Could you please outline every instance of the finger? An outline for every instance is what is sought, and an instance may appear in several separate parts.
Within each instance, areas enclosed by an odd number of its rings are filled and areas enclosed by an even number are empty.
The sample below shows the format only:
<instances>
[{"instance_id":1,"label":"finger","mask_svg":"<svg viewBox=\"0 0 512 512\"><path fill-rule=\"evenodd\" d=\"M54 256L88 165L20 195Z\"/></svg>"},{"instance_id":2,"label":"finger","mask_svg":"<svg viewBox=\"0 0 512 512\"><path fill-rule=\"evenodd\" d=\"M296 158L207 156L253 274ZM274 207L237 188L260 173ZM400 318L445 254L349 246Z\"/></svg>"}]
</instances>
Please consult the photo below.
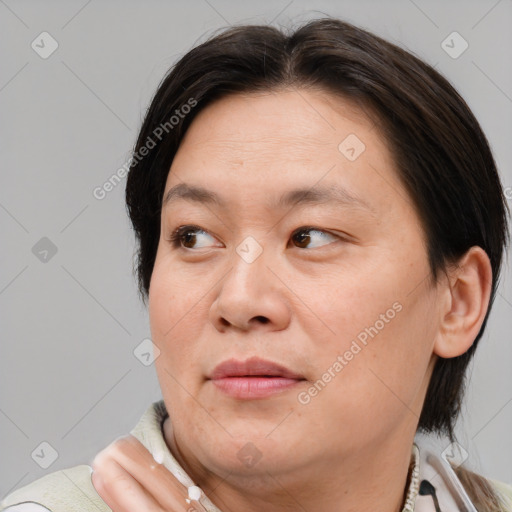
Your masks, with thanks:
<instances>
[{"instance_id":1,"label":"finger","mask_svg":"<svg viewBox=\"0 0 512 512\"><path fill-rule=\"evenodd\" d=\"M152 496L145 491L140 484L113 459L107 457L101 460L101 463L95 466L91 477L93 485L100 496L107 505L111 508L113 512L130 512L134 510L146 510L149 512L163 512L162 508L155 501Z\"/></svg>"},{"instance_id":2,"label":"finger","mask_svg":"<svg viewBox=\"0 0 512 512\"><path fill-rule=\"evenodd\" d=\"M150 452L134 437L130 435L117 440L97 456L98 461L102 457L113 458L140 486L149 496L165 510L183 510L175 507L185 507L184 510L200 512L207 512L200 502L193 500L197 496L189 496L188 489L179 482L174 475L163 466L155 461ZM195 487L196 492L201 490Z\"/></svg>"},{"instance_id":3,"label":"finger","mask_svg":"<svg viewBox=\"0 0 512 512\"><path fill-rule=\"evenodd\" d=\"M191 487L190 490L185 486L163 465L155 461L152 454L134 436L130 435L121 439L118 446L120 449L118 453L119 460L141 484L164 508L170 507L177 497L184 503L188 504L187 510L191 512L206 512L205 508L197 498L204 495L200 488L196 486ZM167 500L172 496L172 503ZM149 466L150 471L146 470Z\"/></svg>"},{"instance_id":4,"label":"finger","mask_svg":"<svg viewBox=\"0 0 512 512\"><path fill-rule=\"evenodd\" d=\"M104 481L102 476L99 475L106 469L103 467L100 469L93 469L91 476L91 481L96 491L103 501L115 512L122 512L118 505L114 503L114 501L107 488Z\"/></svg>"}]
</instances>

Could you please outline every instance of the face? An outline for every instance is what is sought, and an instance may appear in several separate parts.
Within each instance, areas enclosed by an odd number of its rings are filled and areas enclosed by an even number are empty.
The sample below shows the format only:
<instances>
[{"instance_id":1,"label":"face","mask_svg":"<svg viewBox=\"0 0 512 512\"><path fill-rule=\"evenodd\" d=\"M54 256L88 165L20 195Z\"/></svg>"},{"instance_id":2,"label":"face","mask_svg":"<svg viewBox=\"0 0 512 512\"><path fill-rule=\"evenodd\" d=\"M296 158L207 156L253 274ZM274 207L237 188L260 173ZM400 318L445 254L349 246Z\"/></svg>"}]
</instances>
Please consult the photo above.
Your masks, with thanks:
<instances>
[{"instance_id":1,"label":"face","mask_svg":"<svg viewBox=\"0 0 512 512\"><path fill-rule=\"evenodd\" d=\"M170 169L165 189L161 220L161 233L149 294L149 309L152 337L161 352L155 363L164 399L170 415L176 445L189 462L217 474L289 473L306 467L329 468L373 454L387 446L412 442L431 371L437 327L436 291L430 283L424 233L409 196L398 179L392 157L375 124L355 105L321 91L285 91L232 96L217 101L200 112L189 128Z\"/></svg>"}]
</instances>

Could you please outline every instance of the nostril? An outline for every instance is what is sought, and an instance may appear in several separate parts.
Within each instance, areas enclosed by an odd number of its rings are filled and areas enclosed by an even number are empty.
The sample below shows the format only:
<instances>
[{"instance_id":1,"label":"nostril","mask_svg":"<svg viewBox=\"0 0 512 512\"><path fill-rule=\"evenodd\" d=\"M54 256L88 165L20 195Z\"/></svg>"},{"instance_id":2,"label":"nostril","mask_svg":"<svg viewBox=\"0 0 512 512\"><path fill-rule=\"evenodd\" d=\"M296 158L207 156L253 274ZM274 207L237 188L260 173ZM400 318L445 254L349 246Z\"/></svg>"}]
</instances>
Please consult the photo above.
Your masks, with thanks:
<instances>
[{"instance_id":1,"label":"nostril","mask_svg":"<svg viewBox=\"0 0 512 512\"><path fill-rule=\"evenodd\" d=\"M268 323L269 321L270 320L266 317L262 316L257 316L254 318L264 324Z\"/></svg>"}]
</instances>

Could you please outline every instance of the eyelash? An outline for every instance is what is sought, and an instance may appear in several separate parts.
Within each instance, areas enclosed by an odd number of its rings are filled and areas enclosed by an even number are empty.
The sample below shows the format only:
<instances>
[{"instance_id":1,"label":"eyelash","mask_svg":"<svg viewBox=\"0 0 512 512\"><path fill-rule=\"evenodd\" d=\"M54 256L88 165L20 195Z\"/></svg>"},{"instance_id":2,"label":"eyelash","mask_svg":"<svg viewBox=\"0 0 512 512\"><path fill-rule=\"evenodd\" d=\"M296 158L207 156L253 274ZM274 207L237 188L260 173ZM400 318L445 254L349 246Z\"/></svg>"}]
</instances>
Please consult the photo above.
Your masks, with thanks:
<instances>
[{"instance_id":1,"label":"eyelash","mask_svg":"<svg viewBox=\"0 0 512 512\"><path fill-rule=\"evenodd\" d=\"M174 248L180 248L184 249L195 250L193 249L182 246L181 242L184 235L190 232L200 231L201 232L206 233L208 232L198 226L192 225L184 225L186 226L181 226L174 230L169 236L168 241L171 242ZM340 240L345 240L342 236L326 231L314 226L304 226L297 229L292 233L291 238L300 233L310 231L315 231L328 234L329 235L337 238ZM324 245L330 245L329 243Z\"/></svg>"}]
</instances>

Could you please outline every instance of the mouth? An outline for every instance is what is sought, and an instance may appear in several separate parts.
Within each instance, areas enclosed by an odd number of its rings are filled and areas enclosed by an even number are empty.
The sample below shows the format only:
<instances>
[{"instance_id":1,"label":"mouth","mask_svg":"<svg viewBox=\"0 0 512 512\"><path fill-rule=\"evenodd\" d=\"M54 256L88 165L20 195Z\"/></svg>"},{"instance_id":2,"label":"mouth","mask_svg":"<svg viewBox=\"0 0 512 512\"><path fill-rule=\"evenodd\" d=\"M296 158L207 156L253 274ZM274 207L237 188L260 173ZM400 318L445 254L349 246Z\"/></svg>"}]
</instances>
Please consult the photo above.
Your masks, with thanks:
<instances>
[{"instance_id":1,"label":"mouth","mask_svg":"<svg viewBox=\"0 0 512 512\"><path fill-rule=\"evenodd\" d=\"M238 361L234 359L230 359L220 364L214 369L209 378L219 391L233 398L245 400L250 399L266 398L279 393L290 390L306 379L301 375L279 364L254 357L244 361Z\"/></svg>"}]
</instances>

